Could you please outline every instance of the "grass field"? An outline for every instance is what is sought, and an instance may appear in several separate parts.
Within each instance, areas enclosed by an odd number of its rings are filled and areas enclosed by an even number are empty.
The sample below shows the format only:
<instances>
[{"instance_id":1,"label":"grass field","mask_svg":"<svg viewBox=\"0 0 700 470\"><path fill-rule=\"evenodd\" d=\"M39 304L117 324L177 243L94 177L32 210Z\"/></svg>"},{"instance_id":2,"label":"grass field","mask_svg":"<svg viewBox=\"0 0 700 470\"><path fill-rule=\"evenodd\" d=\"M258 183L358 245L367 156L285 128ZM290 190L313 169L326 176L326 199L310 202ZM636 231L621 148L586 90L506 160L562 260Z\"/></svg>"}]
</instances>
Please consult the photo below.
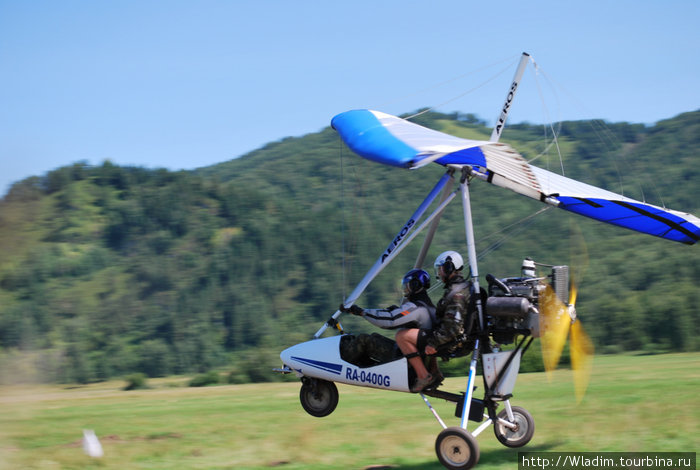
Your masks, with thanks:
<instances>
[{"instance_id":1,"label":"grass field","mask_svg":"<svg viewBox=\"0 0 700 470\"><path fill-rule=\"evenodd\" d=\"M184 379L151 380L149 390L122 392L123 382L110 382L78 387L56 386L0 386L0 469L68 469L72 468L125 469L242 469L265 468L298 469L360 469L379 465L406 470L441 469L434 452L434 441L441 428L418 395L339 386L340 402L335 412L324 419L308 416L298 403L299 383L259 384L188 388ZM512 403L528 409L536 420L535 438L522 451L584 451L697 452L700 442L700 353L647 356L596 356L591 384L583 402L576 407L569 370L556 371L550 383L544 373L520 374ZM482 455L477 469L517 469L517 451L500 445L489 428L477 438ZM82 429L94 429L104 448L104 458L91 458L82 453ZM433 398L432 403L448 425L458 425L453 405ZM465 379L447 379L444 389L457 392L463 388Z\"/></svg>"}]
</instances>

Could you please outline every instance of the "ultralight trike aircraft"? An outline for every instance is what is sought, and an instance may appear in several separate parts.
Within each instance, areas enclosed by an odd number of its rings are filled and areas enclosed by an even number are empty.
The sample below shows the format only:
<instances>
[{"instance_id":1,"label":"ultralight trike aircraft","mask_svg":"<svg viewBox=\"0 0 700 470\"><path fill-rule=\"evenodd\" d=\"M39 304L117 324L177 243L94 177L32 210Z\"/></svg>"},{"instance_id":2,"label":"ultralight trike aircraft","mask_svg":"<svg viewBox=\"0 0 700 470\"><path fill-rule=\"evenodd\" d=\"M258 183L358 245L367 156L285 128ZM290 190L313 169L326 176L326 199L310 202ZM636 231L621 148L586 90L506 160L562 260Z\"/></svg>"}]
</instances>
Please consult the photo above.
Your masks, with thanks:
<instances>
[{"instance_id":1,"label":"ultralight trike aircraft","mask_svg":"<svg viewBox=\"0 0 700 470\"><path fill-rule=\"evenodd\" d=\"M555 367L567 336L571 331L571 359L577 396L586 389L593 347L576 316L575 304L576 288L570 287L568 266L550 266L551 274L537 278L534 262L526 258L520 276L501 279L486 275L487 289L480 288L470 200L470 182L482 180L565 210L605 222L674 241L693 244L700 240L700 219L692 215L634 200L531 165L509 145L498 142L524 70L531 58L524 53L489 141L471 141L435 131L394 116L372 110L352 110L335 116L331 124L349 148L362 157L394 167L414 169L433 163L446 167L446 172L384 250L372 267L343 304L317 332L312 340L290 347L280 354L284 366L276 371L296 374L301 380L300 400L304 409L313 416L322 417L334 412L339 399L335 382L408 393L416 377L407 360L393 344L389 344L384 355L350 360L344 352L355 337L344 332L338 321L342 311L352 306L374 278L424 229L429 228L415 266L422 267L443 210L458 195L462 198L472 308L477 320L475 328L463 342L470 347L452 355L471 355L466 388L463 393L451 393L436 387L423 390L420 395L443 429L437 436L435 447L440 462L448 469L469 469L478 462L480 453L476 437L491 425L498 440L507 447L522 447L530 441L534 432L534 420L527 410L510 404L522 356L535 338L541 338L545 367L548 371ZM435 397L455 403L460 425L448 427L426 397ZM473 397L479 360L483 369L483 398ZM341 335L321 337L328 327L337 328ZM473 432L467 430L468 420L480 423ZM515 344L511 351L498 350L501 344ZM440 195L436 208L426 216L427 211Z\"/></svg>"}]
</instances>

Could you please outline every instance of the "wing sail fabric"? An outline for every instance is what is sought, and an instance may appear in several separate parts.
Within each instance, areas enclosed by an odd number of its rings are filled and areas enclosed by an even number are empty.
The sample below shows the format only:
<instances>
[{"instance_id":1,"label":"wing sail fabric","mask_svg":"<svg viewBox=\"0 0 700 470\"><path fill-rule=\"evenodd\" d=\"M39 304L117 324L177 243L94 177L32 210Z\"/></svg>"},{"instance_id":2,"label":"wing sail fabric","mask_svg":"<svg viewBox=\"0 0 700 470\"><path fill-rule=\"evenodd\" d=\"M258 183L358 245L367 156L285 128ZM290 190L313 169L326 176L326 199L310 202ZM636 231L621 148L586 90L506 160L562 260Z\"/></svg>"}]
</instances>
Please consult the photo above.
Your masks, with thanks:
<instances>
[{"instance_id":1,"label":"wing sail fabric","mask_svg":"<svg viewBox=\"0 0 700 470\"><path fill-rule=\"evenodd\" d=\"M642 202L550 172L527 163L524 158L508 145L501 143L463 139L423 127L392 115L370 110L353 110L334 116L332 125L351 149L360 156L387 165L404 168L415 169L432 162L445 166L469 166L490 183L507 188L534 199L554 201L560 208L604 222L678 242L693 244L700 240L700 219L690 214L663 208Z\"/></svg>"},{"instance_id":2,"label":"wing sail fabric","mask_svg":"<svg viewBox=\"0 0 700 470\"><path fill-rule=\"evenodd\" d=\"M333 118L332 127L337 130L348 146L356 153L365 158L388 165L405 168L417 168L446 155L459 153L459 160L482 166L486 163L480 145L488 142L469 141L426 128L394 116L376 111L356 110L340 114Z\"/></svg>"},{"instance_id":3,"label":"wing sail fabric","mask_svg":"<svg viewBox=\"0 0 700 470\"><path fill-rule=\"evenodd\" d=\"M690 214L663 208L636 200L547 171L537 167L530 166L541 185L544 194L554 196L559 202L558 207L582 215L601 221L663 238L688 244L693 244L700 240L700 219Z\"/></svg>"}]
</instances>

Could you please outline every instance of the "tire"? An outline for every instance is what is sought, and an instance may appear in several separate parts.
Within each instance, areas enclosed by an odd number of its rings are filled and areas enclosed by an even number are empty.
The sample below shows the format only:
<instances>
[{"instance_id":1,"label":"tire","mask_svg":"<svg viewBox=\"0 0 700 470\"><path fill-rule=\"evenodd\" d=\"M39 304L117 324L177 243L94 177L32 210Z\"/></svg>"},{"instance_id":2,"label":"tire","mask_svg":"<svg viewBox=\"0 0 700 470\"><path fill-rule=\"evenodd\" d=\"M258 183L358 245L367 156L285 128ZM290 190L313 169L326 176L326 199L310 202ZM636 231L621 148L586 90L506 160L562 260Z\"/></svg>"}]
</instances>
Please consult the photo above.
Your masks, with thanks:
<instances>
[{"instance_id":1,"label":"tire","mask_svg":"<svg viewBox=\"0 0 700 470\"><path fill-rule=\"evenodd\" d=\"M441 464L446 468L452 470L465 470L474 467L478 462L480 455L480 451L476 440L471 433L460 427L449 427L440 432L436 440L435 447L436 453Z\"/></svg>"},{"instance_id":2,"label":"tire","mask_svg":"<svg viewBox=\"0 0 700 470\"><path fill-rule=\"evenodd\" d=\"M504 446L514 448L521 447L527 444L533 437L535 429L535 425L534 420L528 411L523 408L513 405L512 410L516 426L516 429L511 429L496 422L494 424L494 432L496 437ZM497 416L501 419L508 421L506 410L502 410Z\"/></svg>"},{"instance_id":3,"label":"tire","mask_svg":"<svg viewBox=\"0 0 700 470\"><path fill-rule=\"evenodd\" d=\"M311 415L317 417L324 417L332 413L335 409L339 400L339 396L337 388L334 382L327 381L319 379L312 379L304 378L300 393L300 402L305 411Z\"/></svg>"}]
</instances>

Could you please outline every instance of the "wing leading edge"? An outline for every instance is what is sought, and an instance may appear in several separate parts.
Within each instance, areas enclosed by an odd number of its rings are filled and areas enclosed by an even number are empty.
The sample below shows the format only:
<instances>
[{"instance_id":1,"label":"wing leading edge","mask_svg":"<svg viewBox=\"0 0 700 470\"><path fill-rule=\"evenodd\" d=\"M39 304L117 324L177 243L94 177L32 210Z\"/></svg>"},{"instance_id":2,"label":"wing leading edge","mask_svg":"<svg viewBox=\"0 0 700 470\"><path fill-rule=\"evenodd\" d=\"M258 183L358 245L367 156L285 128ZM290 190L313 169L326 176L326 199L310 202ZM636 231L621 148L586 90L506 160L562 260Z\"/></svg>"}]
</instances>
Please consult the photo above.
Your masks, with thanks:
<instances>
[{"instance_id":1,"label":"wing leading edge","mask_svg":"<svg viewBox=\"0 0 700 470\"><path fill-rule=\"evenodd\" d=\"M433 162L445 166L471 167L483 179L495 185L507 188L531 198L554 203L560 208L604 222L666 239L687 244L694 244L700 240L700 219L690 214L663 208L642 202L550 172L527 163L524 158L507 144L485 141L477 141L459 138L415 124L395 116L372 110L353 110L335 116L331 124L351 150L363 157L383 164L403 168L415 169Z\"/></svg>"}]
</instances>

